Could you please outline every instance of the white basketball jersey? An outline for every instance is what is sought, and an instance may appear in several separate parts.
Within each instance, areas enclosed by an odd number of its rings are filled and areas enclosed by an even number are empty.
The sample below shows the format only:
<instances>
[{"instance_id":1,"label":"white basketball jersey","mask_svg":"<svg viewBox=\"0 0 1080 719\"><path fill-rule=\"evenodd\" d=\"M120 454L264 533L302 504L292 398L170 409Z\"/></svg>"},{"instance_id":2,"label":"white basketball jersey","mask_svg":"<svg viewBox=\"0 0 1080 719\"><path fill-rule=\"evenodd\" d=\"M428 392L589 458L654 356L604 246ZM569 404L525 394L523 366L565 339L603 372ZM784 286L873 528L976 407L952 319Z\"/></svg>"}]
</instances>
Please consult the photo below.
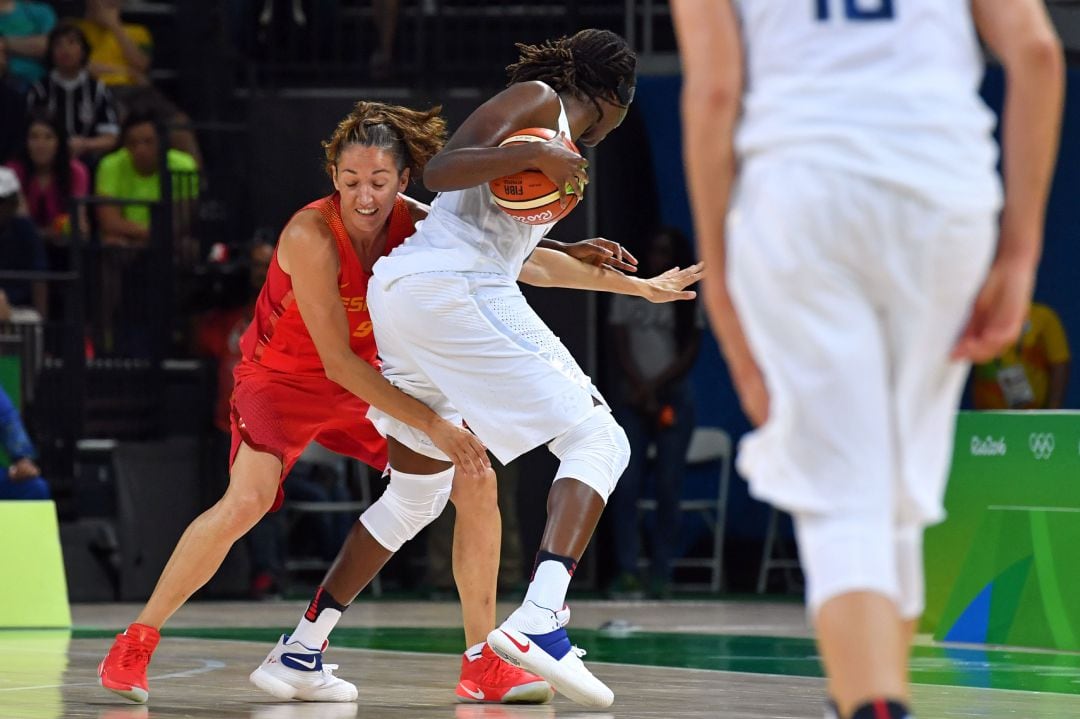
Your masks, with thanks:
<instances>
[{"instance_id":1,"label":"white basketball jersey","mask_svg":"<svg viewBox=\"0 0 1080 719\"><path fill-rule=\"evenodd\" d=\"M742 161L778 153L862 174L960 209L985 210L999 207L1002 196L996 171L997 147L992 138L994 117L977 93L984 67L968 0L735 0L741 17L747 67L747 84L742 119L736 135L736 150Z\"/></svg>"},{"instance_id":2,"label":"white basketball jersey","mask_svg":"<svg viewBox=\"0 0 1080 719\"><path fill-rule=\"evenodd\" d=\"M374 265L373 273L386 284L401 277L422 272L441 271L494 273L516 280L525 261L555 223L543 225L529 225L516 221L498 207L487 185L483 184L463 190L439 193L432 203L428 217L417 225L416 233ZM565 110L560 98L560 111L557 129L571 136Z\"/></svg>"}]
</instances>

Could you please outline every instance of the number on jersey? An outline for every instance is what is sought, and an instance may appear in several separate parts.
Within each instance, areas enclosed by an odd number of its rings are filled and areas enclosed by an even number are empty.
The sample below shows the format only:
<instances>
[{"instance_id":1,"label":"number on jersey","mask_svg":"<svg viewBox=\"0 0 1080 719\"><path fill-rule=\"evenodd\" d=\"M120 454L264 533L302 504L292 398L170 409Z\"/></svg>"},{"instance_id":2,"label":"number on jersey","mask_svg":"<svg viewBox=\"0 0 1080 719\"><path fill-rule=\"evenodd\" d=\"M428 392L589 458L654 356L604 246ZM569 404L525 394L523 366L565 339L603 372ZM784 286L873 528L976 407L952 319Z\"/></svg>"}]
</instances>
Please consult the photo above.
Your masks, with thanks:
<instances>
[{"instance_id":1,"label":"number on jersey","mask_svg":"<svg viewBox=\"0 0 1080 719\"><path fill-rule=\"evenodd\" d=\"M894 19L893 0L842 0L844 16L846 20L853 21L889 20ZM832 13L832 6L838 4L841 0L816 0L816 20L821 21L828 21Z\"/></svg>"}]
</instances>

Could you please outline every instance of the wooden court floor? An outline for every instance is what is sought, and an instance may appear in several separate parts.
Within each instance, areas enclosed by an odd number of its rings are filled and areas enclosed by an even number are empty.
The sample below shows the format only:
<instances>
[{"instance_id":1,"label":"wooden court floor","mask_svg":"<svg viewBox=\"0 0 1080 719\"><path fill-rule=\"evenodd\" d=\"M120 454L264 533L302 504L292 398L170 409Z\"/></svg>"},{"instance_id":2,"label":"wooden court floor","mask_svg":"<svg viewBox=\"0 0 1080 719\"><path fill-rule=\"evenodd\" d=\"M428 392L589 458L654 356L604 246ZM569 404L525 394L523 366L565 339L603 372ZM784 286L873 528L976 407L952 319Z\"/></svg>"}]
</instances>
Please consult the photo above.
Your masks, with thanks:
<instances>
[{"instance_id":1,"label":"wooden court floor","mask_svg":"<svg viewBox=\"0 0 1080 719\"><path fill-rule=\"evenodd\" d=\"M114 632L131 619L138 608L127 604L74 606L75 631L0 631L0 719L141 719L155 717L282 719L439 719L646 718L816 719L822 716L823 681L799 606L789 603L677 602L595 602L575 604L571 638L591 652L585 661L615 690L616 704L608 710L586 711L558 696L550 706L519 708L454 704L452 692L457 676L461 638L455 604L360 602L346 613L326 660L340 664L338 674L360 685L359 702L343 705L279 703L248 684L247 675L270 649L275 635L292 627L303 608L301 603L194 603L174 617L151 666L151 698L148 705L131 705L97 687L95 669ZM923 641L911 663L919 719L962 717L1049 719L1080 717L1080 654L935 646Z\"/></svg>"}]
</instances>

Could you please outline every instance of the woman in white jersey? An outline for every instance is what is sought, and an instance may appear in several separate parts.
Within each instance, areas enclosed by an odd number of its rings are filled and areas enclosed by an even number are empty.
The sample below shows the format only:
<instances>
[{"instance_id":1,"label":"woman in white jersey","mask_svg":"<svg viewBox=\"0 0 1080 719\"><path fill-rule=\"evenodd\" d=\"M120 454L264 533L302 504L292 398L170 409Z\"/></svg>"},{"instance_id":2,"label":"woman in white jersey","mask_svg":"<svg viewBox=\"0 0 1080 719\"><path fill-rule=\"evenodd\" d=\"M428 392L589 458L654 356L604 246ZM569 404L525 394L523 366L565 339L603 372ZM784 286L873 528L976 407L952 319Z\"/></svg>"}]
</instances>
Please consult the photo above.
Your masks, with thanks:
<instances>
[{"instance_id":1,"label":"woman in white jersey","mask_svg":"<svg viewBox=\"0 0 1080 719\"><path fill-rule=\"evenodd\" d=\"M792 512L807 582L807 601L828 678L831 716L846 719L896 719L910 717L907 660L916 621L923 608L922 534L925 527L940 520L958 401L970 360L985 360L1016 340L1028 306L1040 250L1045 204L1056 151L1062 99L1062 53L1041 0L834 0L703 1L675 0L673 8L684 68L683 101L685 155L698 241L709 269L704 299L745 412L758 427L740 445L739 468L755 495ZM977 95L983 66L976 30L1003 62L1007 76L1004 128L1004 206L995 169L992 117Z\"/></svg>"},{"instance_id":2,"label":"woman in white jersey","mask_svg":"<svg viewBox=\"0 0 1080 719\"><path fill-rule=\"evenodd\" d=\"M586 161L567 147L566 138L591 148L622 122L633 96L635 57L623 39L607 31L587 30L538 46L518 45L522 58L509 68L510 86L476 110L425 168L424 183L439 193L414 235L375 265L367 296L386 379L449 420L466 423L503 464L544 443L562 461L548 500L548 521L525 602L474 651L491 651L540 676L573 701L592 706L608 706L614 694L587 670L563 629L570 616L564 600L569 581L629 456L627 441L595 387L561 343L527 304L516 283L612 291L667 301L694 297L685 288L698 280L701 265L673 270L646 281L539 246L550 226L533 227L516 222L496 207L486 183L532 167L540 170L559 186L580 194L588 180ZM451 490L452 466L427 437L381 412L368 415L390 441L390 484L380 500L362 515L326 579L344 594L359 592L397 549L440 513ZM560 132L553 141L500 148L499 142L516 130L543 126ZM465 686L458 698L485 702L488 697ZM326 638L334 622L305 628Z\"/></svg>"}]
</instances>

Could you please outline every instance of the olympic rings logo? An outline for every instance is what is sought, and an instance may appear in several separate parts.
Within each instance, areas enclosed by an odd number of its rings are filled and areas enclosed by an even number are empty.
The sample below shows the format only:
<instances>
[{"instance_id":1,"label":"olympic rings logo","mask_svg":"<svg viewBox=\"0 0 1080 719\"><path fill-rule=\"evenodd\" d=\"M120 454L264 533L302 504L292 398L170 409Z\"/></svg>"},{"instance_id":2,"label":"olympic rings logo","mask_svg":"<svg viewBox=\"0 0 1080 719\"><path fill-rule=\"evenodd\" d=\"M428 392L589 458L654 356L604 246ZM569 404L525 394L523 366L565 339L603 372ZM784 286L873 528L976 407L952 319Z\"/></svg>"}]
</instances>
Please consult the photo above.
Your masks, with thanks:
<instances>
[{"instance_id":1,"label":"olympic rings logo","mask_svg":"<svg viewBox=\"0 0 1080 719\"><path fill-rule=\"evenodd\" d=\"M1055 435L1052 433L1031 433L1029 436L1029 448L1036 460L1045 460L1050 458L1055 448Z\"/></svg>"}]
</instances>

